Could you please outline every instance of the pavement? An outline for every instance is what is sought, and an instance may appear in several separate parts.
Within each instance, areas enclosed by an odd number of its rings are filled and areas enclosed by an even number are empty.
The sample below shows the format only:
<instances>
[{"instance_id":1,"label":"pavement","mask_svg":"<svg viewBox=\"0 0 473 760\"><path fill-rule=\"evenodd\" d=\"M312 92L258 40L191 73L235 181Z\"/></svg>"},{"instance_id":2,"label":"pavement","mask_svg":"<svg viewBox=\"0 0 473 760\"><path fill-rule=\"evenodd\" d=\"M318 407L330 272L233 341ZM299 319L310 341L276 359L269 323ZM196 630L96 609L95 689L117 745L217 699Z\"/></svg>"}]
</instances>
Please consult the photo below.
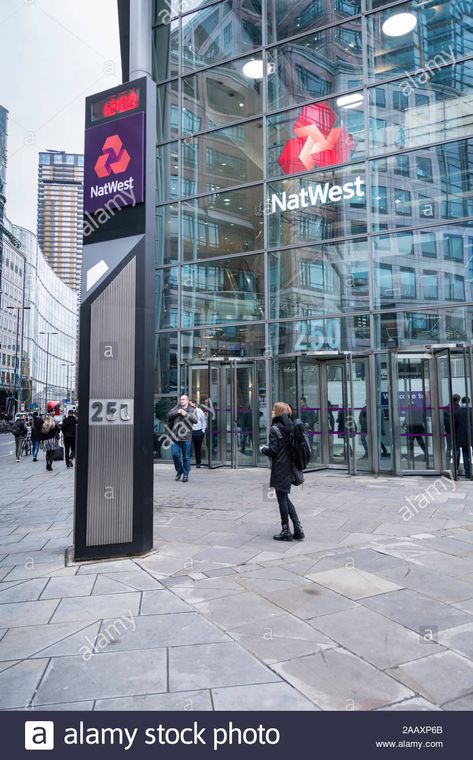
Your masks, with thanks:
<instances>
[{"instance_id":1,"label":"pavement","mask_svg":"<svg viewBox=\"0 0 473 760\"><path fill-rule=\"evenodd\" d=\"M0 710L359 710L473 710L473 485L440 478L369 476L351 477L332 471L307 474L304 486L292 491L306 534L306 541L280 544L271 539L278 526L277 506L266 469L219 470L193 469L189 483L176 483L169 465L155 465L155 551L144 557L65 566L65 550L72 542L74 471L57 462L51 474L28 457L17 464L4 435L0 439Z\"/></svg>"}]
</instances>

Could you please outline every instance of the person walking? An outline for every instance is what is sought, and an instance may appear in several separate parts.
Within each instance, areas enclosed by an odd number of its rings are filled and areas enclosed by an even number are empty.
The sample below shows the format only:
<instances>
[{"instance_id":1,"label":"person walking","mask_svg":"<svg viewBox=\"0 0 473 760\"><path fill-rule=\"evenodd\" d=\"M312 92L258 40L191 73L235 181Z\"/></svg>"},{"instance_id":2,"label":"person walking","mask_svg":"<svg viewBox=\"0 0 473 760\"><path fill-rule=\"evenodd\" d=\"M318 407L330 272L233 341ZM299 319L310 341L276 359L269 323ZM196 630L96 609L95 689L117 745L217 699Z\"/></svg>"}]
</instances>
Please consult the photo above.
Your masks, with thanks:
<instances>
[{"instance_id":1,"label":"person walking","mask_svg":"<svg viewBox=\"0 0 473 760\"><path fill-rule=\"evenodd\" d=\"M46 414L44 420L41 430L42 436L43 447L45 451L46 459L46 470L52 471L52 463L54 460L54 454L58 446L59 431L53 418L50 414Z\"/></svg>"},{"instance_id":2,"label":"person walking","mask_svg":"<svg viewBox=\"0 0 473 760\"><path fill-rule=\"evenodd\" d=\"M73 467L73 460L75 457L75 444L77 420L73 410L70 409L62 424L62 431L64 442L66 468Z\"/></svg>"},{"instance_id":3,"label":"person walking","mask_svg":"<svg viewBox=\"0 0 473 760\"><path fill-rule=\"evenodd\" d=\"M37 462L40 445L42 437L41 429L44 421L42 417L38 413L34 411L32 420L31 433L32 448L33 462Z\"/></svg>"},{"instance_id":4,"label":"person walking","mask_svg":"<svg viewBox=\"0 0 473 760\"><path fill-rule=\"evenodd\" d=\"M24 416L22 416L13 423L12 431L15 439L15 445L16 463L20 462L22 451L23 443L25 438L27 434L27 430L26 423Z\"/></svg>"},{"instance_id":5,"label":"person walking","mask_svg":"<svg viewBox=\"0 0 473 760\"><path fill-rule=\"evenodd\" d=\"M194 448L195 459L197 468L201 468L201 458L202 446L207 427L207 421L204 413L202 409L198 408L195 400L189 401L189 406L193 409L197 417L197 422L192 427L192 440Z\"/></svg>"},{"instance_id":6,"label":"person walking","mask_svg":"<svg viewBox=\"0 0 473 760\"><path fill-rule=\"evenodd\" d=\"M460 397L454 395L454 420L455 432L456 454L457 471L458 471L460 460L460 453L462 453L464 466L464 473L466 478L470 480L471 468L471 447L473 440L472 409L469 405L469 400L466 396L462 400L462 406L459 405Z\"/></svg>"},{"instance_id":7,"label":"person walking","mask_svg":"<svg viewBox=\"0 0 473 760\"><path fill-rule=\"evenodd\" d=\"M173 440L171 450L172 455L176 472L175 480L179 481L182 475L182 482L188 482L190 469L190 459L192 443L192 426L197 423L198 419L194 409L189 404L189 397L183 393L180 398L179 404L170 410L167 417L167 422L168 426L171 430L171 436Z\"/></svg>"},{"instance_id":8,"label":"person walking","mask_svg":"<svg viewBox=\"0 0 473 760\"><path fill-rule=\"evenodd\" d=\"M292 411L289 405L284 402L276 402L272 411L272 423L269 434L269 444L260 448L261 453L271 458L271 468L270 487L275 489L280 512L281 524L282 528L280 533L273 536L274 540L283 541L289 541L293 539L302 540L305 536L295 508L289 497L291 489L293 474L292 466L291 435L294 424L291 418ZM289 526L289 517L294 525L294 533L291 534Z\"/></svg>"}]
</instances>

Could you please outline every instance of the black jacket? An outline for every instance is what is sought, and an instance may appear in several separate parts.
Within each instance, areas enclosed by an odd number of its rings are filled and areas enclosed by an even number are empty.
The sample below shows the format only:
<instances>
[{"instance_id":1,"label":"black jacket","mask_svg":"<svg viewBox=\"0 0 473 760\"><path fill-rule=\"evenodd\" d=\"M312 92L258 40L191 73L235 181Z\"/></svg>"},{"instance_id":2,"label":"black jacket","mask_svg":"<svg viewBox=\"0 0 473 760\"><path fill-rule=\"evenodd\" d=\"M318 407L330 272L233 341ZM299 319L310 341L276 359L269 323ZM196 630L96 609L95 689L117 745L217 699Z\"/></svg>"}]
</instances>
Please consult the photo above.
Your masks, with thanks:
<instances>
[{"instance_id":1,"label":"black jacket","mask_svg":"<svg viewBox=\"0 0 473 760\"><path fill-rule=\"evenodd\" d=\"M41 440L44 441L49 440L55 437L59 437L59 429L56 424L55 422L54 424L47 433L42 431L41 432Z\"/></svg>"},{"instance_id":2,"label":"black jacket","mask_svg":"<svg viewBox=\"0 0 473 760\"><path fill-rule=\"evenodd\" d=\"M31 438L32 442L39 442L42 440L42 436L41 429L44 421L42 417L38 416L37 417L33 417L31 431Z\"/></svg>"},{"instance_id":3,"label":"black jacket","mask_svg":"<svg viewBox=\"0 0 473 760\"><path fill-rule=\"evenodd\" d=\"M466 447L473 444L472 412L471 407L466 407L454 406L455 441L457 446ZM468 425L470 430L470 441L468 441Z\"/></svg>"},{"instance_id":4,"label":"black jacket","mask_svg":"<svg viewBox=\"0 0 473 760\"><path fill-rule=\"evenodd\" d=\"M271 458L271 470L270 487L275 488L275 490L289 493L291 489L292 473L292 461L290 435L293 428L293 421L285 414L273 418L269 434L269 442L268 446L262 447L262 453Z\"/></svg>"},{"instance_id":5,"label":"black jacket","mask_svg":"<svg viewBox=\"0 0 473 760\"><path fill-rule=\"evenodd\" d=\"M184 411L186 412L185 416L179 414L182 407L178 405L171 409L167 416L167 422L168 426L172 431L172 438L177 441L192 441L192 425L197 423L198 419L193 407L189 405Z\"/></svg>"},{"instance_id":6,"label":"black jacket","mask_svg":"<svg viewBox=\"0 0 473 760\"><path fill-rule=\"evenodd\" d=\"M74 439L76 434L76 430L77 420L75 415L69 415L65 417L65 418L62 424L62 431L64 438L70 439Z\"/></svg>"}]
</instances>

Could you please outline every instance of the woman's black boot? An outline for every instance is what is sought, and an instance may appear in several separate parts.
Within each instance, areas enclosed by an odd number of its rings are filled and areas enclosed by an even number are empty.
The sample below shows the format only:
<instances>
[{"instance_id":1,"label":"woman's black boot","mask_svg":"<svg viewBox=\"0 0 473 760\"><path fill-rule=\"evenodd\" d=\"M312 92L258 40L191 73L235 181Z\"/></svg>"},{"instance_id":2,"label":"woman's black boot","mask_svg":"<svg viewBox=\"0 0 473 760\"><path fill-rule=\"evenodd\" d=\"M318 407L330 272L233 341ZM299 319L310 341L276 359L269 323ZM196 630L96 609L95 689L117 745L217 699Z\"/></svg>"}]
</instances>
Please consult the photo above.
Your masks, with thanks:
<instances>
[{"instance_id":1,"label":"woman's black boot","mask_svg":"<svg viewBox=\"0 0 473 760\"><path fill-rule=\"evenodd\" d=\"M289 525L282 525L282 529L280 533L273 536L274 541L275 540L282 541L292 541L293 536L292 535L289 529Z\"/></svg>"},{"instance_id":2,"label":"woman's black boot","mask_svg":"<svg viewBox=\"0 0 473 760\"><path fill-rule=\"evenodd\" d=\"M299 523L301 522L294 522L294 529L293 538L297 540L302 540L306 537L301 524Z\"/></svg>"}]
</instances>

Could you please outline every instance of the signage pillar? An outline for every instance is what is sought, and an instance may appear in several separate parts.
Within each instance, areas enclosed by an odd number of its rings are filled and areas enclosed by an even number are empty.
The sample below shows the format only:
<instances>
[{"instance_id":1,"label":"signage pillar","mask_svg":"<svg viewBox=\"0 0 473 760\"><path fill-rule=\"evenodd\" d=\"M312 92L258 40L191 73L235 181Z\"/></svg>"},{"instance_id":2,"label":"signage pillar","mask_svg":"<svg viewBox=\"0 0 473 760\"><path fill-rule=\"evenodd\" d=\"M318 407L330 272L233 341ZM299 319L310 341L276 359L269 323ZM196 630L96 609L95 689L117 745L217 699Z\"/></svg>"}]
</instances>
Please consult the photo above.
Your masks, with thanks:
<instances>
[{"instance_id":1,"label":"signage pillar","mask_svg":"<svg viewBox=\"0 0 473 760\"><path fill-rule=\"evenodd\" d=\"M81 284L77 460L75 496L74 557L78 561L143 554L153 546L153 455L154 309L155 195L156 191L155 142L156 109L155 85L148 76L86 98L86 119L84 173L84 242Z\"/></svg>"}]
</instances>

